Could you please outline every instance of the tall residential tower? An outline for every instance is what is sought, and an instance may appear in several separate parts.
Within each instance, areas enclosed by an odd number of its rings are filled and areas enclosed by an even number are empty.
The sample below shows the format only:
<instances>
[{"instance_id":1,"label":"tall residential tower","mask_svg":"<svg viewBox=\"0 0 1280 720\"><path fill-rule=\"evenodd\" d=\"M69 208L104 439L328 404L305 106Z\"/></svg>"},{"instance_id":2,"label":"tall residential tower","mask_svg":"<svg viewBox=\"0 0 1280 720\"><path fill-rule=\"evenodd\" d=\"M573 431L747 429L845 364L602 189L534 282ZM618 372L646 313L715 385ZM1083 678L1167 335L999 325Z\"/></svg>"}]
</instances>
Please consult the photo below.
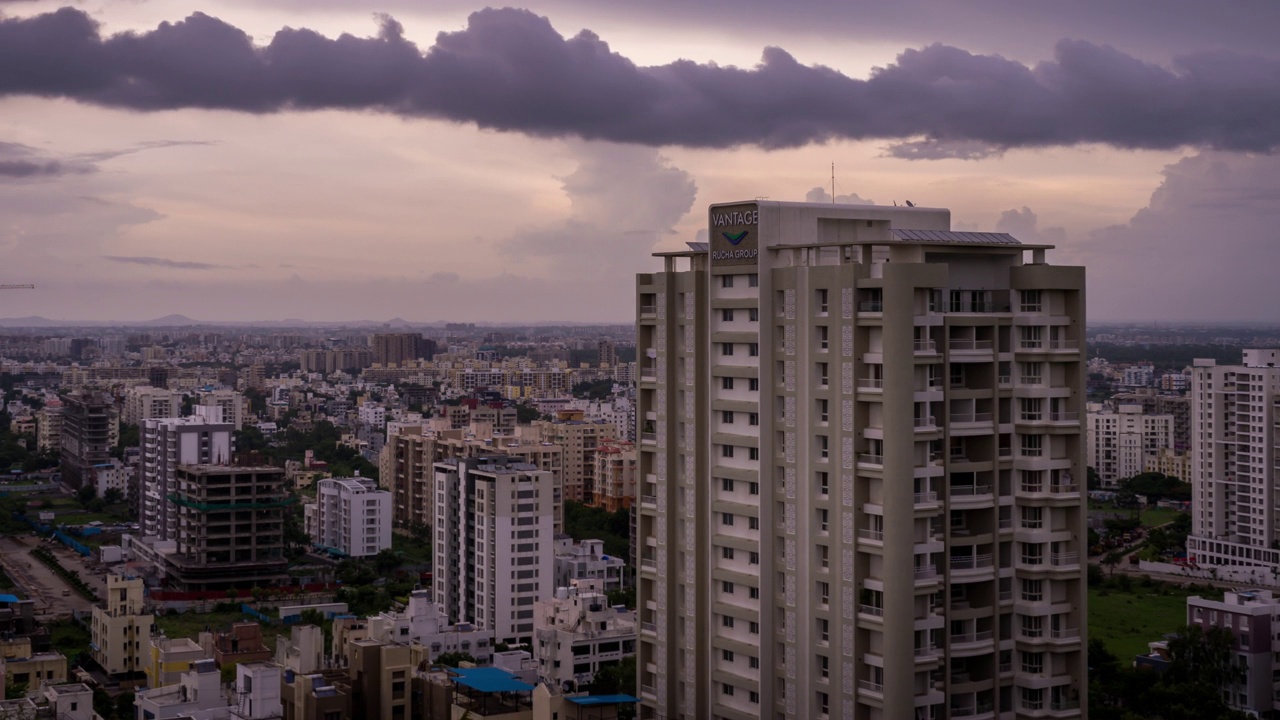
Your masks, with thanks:
<instances>
[{"instance_id":1,"label":"tall residential tower","mask_svg":"<svg viewBox=\"0 0 1280 720\"><path fill-rule=\"evenodd\" d=\"M1086 695L1084 543L1084 269L1048 266L1043 245L1026 245L1005 234L951 231L948 210L766 202L711 206L708 243L691 243L688 251L662 254L664 270L637 276L640 435L638 529L641 718L809 718L1078 717Z\"/></svg>"}]
</instances>

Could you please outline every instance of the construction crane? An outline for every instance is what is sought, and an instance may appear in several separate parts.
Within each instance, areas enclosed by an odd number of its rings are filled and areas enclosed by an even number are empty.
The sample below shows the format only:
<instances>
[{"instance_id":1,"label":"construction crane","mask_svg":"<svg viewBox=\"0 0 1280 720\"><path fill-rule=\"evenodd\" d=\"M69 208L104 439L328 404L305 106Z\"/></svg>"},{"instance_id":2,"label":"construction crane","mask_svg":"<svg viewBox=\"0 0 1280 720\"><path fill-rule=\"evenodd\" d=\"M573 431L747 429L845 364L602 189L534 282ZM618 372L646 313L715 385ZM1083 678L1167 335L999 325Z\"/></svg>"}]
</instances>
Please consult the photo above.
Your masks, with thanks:
<instances>
[{"instance_id":1,"label":"construction crane","mask_svg":"<svg viewBox=\"0 0 1280 720\"><path fill-rule=\"evenodd\" d=\"M0 284L0 290L7 290L30 289L35 289L35 286L32 284Z\"/></svg>"}]
</instances>

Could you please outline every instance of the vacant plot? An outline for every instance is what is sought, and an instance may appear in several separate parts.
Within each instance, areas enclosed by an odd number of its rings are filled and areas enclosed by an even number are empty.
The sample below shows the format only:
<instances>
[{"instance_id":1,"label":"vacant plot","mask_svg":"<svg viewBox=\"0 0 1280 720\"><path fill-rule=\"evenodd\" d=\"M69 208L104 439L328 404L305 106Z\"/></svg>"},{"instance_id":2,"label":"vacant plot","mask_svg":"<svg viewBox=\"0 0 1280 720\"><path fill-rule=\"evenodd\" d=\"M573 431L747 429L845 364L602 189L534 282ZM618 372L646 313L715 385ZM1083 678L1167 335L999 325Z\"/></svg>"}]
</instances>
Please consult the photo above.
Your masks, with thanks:
<instances>
[{"instance_id":1,"label":"vacant plot","mask_svg":"<svg viewBox=\"0 0 1280 720\"><path fill-rule=\"evenodd\" d=\"M220 612L198 613L192 612L176 614L162 614L156 616L156 625L169 639L186 637L196 641L200 632L207 630L215 633L229 630L233 623L244 621L256 621L256 619L239 612L218 611ZM263 625L263 636L265 645L274 651L277 633L288 633L281 625L267 626Z\"/></svg>"},{"instance_id":2,"label":"vacant plot","mask_svg":"<svg viewBox=\"0 0 1280 720\"><path fill-rule=\"evenodd\" d=\"M1142 587L1141 583L1134 581L1131 592L1123 592L1114 588L1090 588L1088 592L1088 609L1089 637L1101 639L1109 650L1125 662L1147 651L1147 644L1186 625L1186 596L1191 595L1222 597L1220 593L1198 591L1192 594L1168 585L1158 589Z\"/></svg>"},{"instance_id":3,"label":"vacant plot","mask_svg":"<svg viewBox=\"0 0 1280 720\"><path fill-rule=\"evenodd\" d=\"M1155 527L1169 523L1175 519L1182 513L1177 510L1166 508L1149 508L1141 510L1140 517L1142 524L1146 527Z\"/></svg>"}]
</instances>

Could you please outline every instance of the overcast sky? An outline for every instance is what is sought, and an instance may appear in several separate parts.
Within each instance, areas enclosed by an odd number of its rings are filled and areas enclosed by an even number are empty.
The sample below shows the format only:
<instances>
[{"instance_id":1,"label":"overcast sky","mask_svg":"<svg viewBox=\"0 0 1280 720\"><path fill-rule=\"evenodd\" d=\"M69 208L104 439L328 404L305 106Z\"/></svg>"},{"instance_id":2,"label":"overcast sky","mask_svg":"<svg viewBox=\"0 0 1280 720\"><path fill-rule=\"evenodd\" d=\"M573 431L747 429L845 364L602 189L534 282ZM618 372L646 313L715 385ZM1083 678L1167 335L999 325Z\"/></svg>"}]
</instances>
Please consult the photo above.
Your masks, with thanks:
<instances>
[{"instance_id":1,"label":"overcast sky","mask_svg":"<svg viewBox=\"0 0 1280 720\"><path fill-rule=\"evenodd\" d=\"M0 282L34 282L38 290L0 293L0 317L35 315L68 320L141 320L177 313L204 320L307 320L628 321L635 274L659 267L648 255L694 240L710 203L752 198L829 200L831 162L836 164L836 194L846 200L950 207L956 229L1006 230L1025 241L1057 243L1051 262L1089 267L1089 320L1277 320L1269 294L1280 255L1275 222L1280 207L1280 47L1280 2L1187 0L1036 2L1021 0L905 0L874 4L844 0L549 0L496 9L454 0L88 0L66 7L44 0L0 0Z\"/></svg>"}]
</instances>

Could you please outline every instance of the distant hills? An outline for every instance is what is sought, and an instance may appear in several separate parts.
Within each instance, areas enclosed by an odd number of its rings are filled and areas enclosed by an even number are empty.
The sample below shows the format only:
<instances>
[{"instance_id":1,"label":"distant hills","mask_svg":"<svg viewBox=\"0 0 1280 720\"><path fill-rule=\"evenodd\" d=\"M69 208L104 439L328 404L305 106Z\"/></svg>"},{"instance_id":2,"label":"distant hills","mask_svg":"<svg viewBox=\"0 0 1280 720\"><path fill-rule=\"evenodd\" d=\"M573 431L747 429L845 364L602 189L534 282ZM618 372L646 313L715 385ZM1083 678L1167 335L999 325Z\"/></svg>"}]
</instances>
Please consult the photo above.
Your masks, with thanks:
<instances>
[{"instance_id":1,"label":"distant hills","mask_svg":"<svg viewBox=\"0 0 1280 720\"><path fill-rule=\"evenodd\" d=\"M448 321L414 322L398 317L386 321L366 320L340 321L310 321L299 319L291 319L260 321L218 321L198 320L179 314L171 314L162 317L139 321L104 321L58 320L37 316L30 316L14 318L0 318L0 328L50 328L146 327L159 328L192 327L248 327L271 328L310 327L337 327L410 329L415 328L443 328ZM534 322L473 322L478 327L580 326L629 325L631 321L604 322L553 321L538 321Z\"/></svg>"}]
</instances>

